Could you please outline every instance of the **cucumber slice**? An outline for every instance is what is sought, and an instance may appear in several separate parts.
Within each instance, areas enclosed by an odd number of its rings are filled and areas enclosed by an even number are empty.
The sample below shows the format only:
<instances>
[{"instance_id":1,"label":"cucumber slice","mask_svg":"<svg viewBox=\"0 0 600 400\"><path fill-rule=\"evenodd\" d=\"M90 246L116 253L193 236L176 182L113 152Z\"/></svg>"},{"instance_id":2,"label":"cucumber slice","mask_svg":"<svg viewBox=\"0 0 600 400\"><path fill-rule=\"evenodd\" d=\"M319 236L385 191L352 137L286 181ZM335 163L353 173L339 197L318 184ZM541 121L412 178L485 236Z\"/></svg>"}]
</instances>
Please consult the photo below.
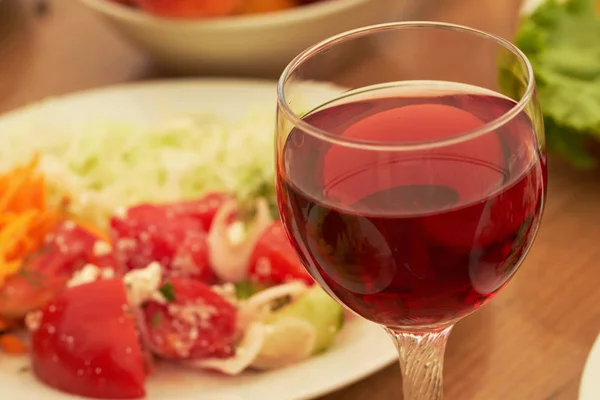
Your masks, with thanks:
<instances>
[{"instance_id":1,"label":"cucumber slice","mask_svg":"<svg viewBox=\"0 0 600 400\"><path fill-rule=\"evenodd\" d=\"M329 348L343 325L344 319L344 315L342 307L330 297L318 286L314 286L293 302L281 308L273 313L265 322L269 325L276 325L283 319L293 318L306 321L314 327L316 336L311 354L317 354Z\"/></svg>"},{"instance_id":2,"label":"cucumber slice","mask_svg":"<svg viewBox=\"0 0 600 400\"><path fill-rule=\"evenodd\" d=\"M284 317L277 320L275 324L270 324L265 326L265 337L261 348L256 358L252 363L252 367L263 370L282 368L291 365L309 358L312 354L317 336L316 331L313 325L305 320L292 317Z\"/></svg>"}]
</instances>

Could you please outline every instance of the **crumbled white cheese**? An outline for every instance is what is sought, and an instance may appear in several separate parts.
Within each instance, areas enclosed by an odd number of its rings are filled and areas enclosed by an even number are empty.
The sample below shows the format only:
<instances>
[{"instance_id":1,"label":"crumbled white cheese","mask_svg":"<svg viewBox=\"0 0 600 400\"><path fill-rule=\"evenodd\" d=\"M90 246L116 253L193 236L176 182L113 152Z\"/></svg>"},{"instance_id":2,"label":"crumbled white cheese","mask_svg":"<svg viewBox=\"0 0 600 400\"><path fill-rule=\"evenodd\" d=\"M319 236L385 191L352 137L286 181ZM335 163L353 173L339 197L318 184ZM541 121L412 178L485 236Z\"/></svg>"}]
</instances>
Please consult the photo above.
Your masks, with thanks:
<instances>
[{"instance_id":1,"label":"crumbled white cheese","mask_svg":"<svg viewBox=\"0 0 600 400\"><path fill-rule=\"evenodd\" d=\"M161 284L162 272L162 266L157 262L152 262L146 268L129 271L124 277L124 281L126 285L130 304L137 307L148 301L153 300L164 304L166 300L162 295L159 290Z\"/></svg>"},{"instance_id":2,"label":"crumbled white cheese","mask_svg":"<svg viewBox=\"0 0 600 400\"><path fill-rule=\"evenodd\" d=\"M93 247L93 254L96 256L103 256L111 253L112 249L111 245L107 242L102 240L96 240Z\"/></svg>"},{"instance_id":3,"label":"crumbled white cheese","mask_svg":"<svg viewBox=\"0 0 600 400\"><path fill-rule=\"evenodd\" d=\"M106 280L115 278L115 272L113 269L109 268L101 268L101 276L100 274L101 279L102 279Z\"/></svg>"},{"instance_id":4,"label":"crumbled white cheese","mask_svg":"<svg viewBox=\"0 0 600 400\"><path fill-rule=\"evenodd\" d=\"M109 268L100 268L93 264L87 264L80 270L75 272L71 278L67 283L67 287L73 287L81 285L88 283L94 282L100 279L110 279L114 278L114 271Z\"/></svg>"},{"instance_id":5,"label":"crumbled white cheese","mask_svg":"<svg viewBox=\"0 0 600 400\"><path fill-rule=\"evenodd\" d=\"M25 325L29 332L33 332L37 331L40 327L41 325L41 321L43 316L41 311L37 310L28 313L25 318Z\"/></svg>"}]
</instances>

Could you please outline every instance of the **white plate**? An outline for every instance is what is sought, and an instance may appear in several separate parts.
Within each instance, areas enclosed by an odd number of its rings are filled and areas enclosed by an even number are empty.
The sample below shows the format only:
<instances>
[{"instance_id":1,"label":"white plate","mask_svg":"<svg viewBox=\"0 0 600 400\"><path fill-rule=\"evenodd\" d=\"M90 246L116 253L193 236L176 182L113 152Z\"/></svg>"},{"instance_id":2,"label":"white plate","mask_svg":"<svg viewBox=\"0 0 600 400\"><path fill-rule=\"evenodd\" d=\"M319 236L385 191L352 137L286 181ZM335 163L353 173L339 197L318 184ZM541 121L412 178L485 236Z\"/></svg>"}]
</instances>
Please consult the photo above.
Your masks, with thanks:
<instances>
[{"instance_id":1,"label":"white plate","mask_svg":"<svg viewBox=\"0 0 600 400\"><path fill-rule=\"evenodd\" d=\"M356 318L349 319L332 350L300 364L276 371L263 373L246 373L236 378L163 366L148 381L148 399L191 400L295 400L315 398L355 382L387 366L396 359L395 348L380 327ZM2 143L2 132L14 129L26 129L28 122L34 120L33 126L67 126L69 131L84 133L85 129L76 129L98 122L121 122L139 125L150 125L170 115L192 112L214 112L233 119L242 117L249 108L272 106L273 114L276 106L276 86L272 82L232 80L191 80L129 85L86 92L44 102L35 106L13 112L0 118L0 147ZM12 359L0 353L0 398L27 400L66 400L75 398L55 391L37 382L31 373L19 371L27 364L27 359ZM25 131L35 143L35 135L43 135L41 130ZM312 95L319 96L327 93L330 88L318 88Z\"/></svg>"},{"instance_id":2,"label":"white plate","mask_svg":"<svg viewBox=\"0 0 600 400\"><path fill-rule=\"evenodd\" d=\"M579 400L596 400L600 399L600 335L596 341L588 357L580 386L579 396Z\"/></svg>"}]
</instances>

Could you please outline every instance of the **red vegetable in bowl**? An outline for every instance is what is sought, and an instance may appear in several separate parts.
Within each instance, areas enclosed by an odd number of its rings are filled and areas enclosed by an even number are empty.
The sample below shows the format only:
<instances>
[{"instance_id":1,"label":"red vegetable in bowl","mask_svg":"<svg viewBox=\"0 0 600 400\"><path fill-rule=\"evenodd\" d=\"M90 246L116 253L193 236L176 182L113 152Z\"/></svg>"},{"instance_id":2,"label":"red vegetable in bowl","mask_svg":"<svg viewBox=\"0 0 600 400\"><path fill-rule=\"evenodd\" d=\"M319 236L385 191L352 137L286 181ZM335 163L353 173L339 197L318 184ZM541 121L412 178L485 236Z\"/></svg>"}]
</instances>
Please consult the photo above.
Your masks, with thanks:
<instances>
[{"instance_id":1,"label":"red vegetable in bowl","mask_svg":"<svg viewBox=\"0 0 600 400\"><path fill-rule=\"evenodd\" d=\"M280 11L292 8L300 4L297 0L244 0L241 9L241 13L246 14L252 14L272 12L276 11Z\"/></svg>"},{"instance_id":2,"label":"red vegetable in bowl","mask_svg":"<svg viewBox=\"0 0 600 400\"><path fill-rule=\"evenodd\" d=\"M151 13L162 17L188 19L218 17L230 15L236 12L242 4L242 0L137 0L138 5L143 9Z\"/></svg>"},{"instance_id":3,"label":"red vegetable in bowl","mask_svg":"<svg viewBox=\"0 0 600 400\"><path fill-rule=\"evenodd\" d=\"M265 13L289 9L300 6L321 2L325 0L107 0L109 1L128 6L142 9L157 16L169 18L182 19L193 19L217 17L221 17L240 14L245 15Z\"/></svg>"},{"instance_id":4,"label":"red vegetable in bowl","mask_svg":"<svg viewBox=\"0 0 600 400\"><path fill-rule=\"evenodd\" d=\"M40 380L50 386L65 392L80 396L109 399L136 399L145 397L144 383L146 375L144 358L133 318L128 311L129 307L124 282L119 279L97 281L70 288L64 291L43 309L31 315L28 319L28 326L31 333L31 355L33 371Z\"/></svg>"}]
</instances>

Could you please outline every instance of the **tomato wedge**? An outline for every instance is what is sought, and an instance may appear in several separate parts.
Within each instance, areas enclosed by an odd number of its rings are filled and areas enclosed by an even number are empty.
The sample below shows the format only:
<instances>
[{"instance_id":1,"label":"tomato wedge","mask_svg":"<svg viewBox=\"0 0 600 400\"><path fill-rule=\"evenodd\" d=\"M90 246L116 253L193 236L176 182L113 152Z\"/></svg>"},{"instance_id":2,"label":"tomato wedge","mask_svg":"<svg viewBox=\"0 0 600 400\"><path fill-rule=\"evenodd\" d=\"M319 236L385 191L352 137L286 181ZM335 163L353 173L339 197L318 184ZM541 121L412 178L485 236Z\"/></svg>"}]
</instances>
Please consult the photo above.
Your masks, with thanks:
<instances>
[{"instance_id":1,"label":"tomato wedge","mask_svg":"<svg viewBox=\"0 0 600 400\"><path fill-rule=\"evenodd\" d=\"M28 312L39 308L43 306L62 290L72 275L86 264L93 263L101 267L110 268L118 272L109 245L98 238L92 233L71 221L65 221L58 226L48 237L45 245L25 261L16 275L8 277L0 289L0 316L12 319L20 319ZM105 251L98 252L98 247ZM105 246L97 246L100 242Z\"/></svg>"},{"instance_id":2,"label":"tomato wedge","mask_svg":"<svg viewBox=\"0 0 600 400\"><path fill-rule=\"evenodd\" d=\"M209 264L209 252L206 232L204 228L204 224L212 221L214 211L206 212L206 208L198 208L197 203L177 203L170 205L158 205L144 204L129 209L124 216L111 218L111 234L117 259L122 266L127 270L144 268L154 261L159 262L163 268L165 276L177 276L192 277L211 284L216 278Z\"/></svg>"},{"instance_id":3,"label":"tomato wedge","mask_svg":"<svg viewBox=\"0 0 600 400\"><path fill-rule=\"evenodd\" d=\"M262 283L271 284L280 284L296 280L300 280L309 285L314 284L314 280L308 273L302 264L297 254L293 248L285 232L281 221L276 221L263 232L256 245L250 260L250 265L249 272L251 280Z\"/></svg>"},{"instance_id":4,"label":"tomato wedge","mask_svg":"<svg viewBox=\"0 0 600 400\"><path fill-rule=\"evenodd\" d=\"M189 217L200 221L207 232L210 230L213 221L218 210L226 203L234 199L234 196L227 194L218 192L214 192L206 195L199 199L178 202L161 206L166 212L178 217Z\"/></svg>"},{"instance_id":5,"label":"tomato wedge","mask_svg":"<svg viewBox=\"0 0 600 400\"><path fill-rule=\"evenodd\" d=\"M42 310L31 314L27 321L31 336L31 354L33 371L40 380L51 387L71 394L88 397L110 399L137 399L145 396L144 384L146 375L143 355L138 339L136 328L128 307L125 285L120 279L98 281L67 289L62 292Z\"/></svg>"},{"instance_id":6,"label":"tomato wedge","mask_svg":"<svg viewBox=\"0 0 600 400\"><path fill-rule=\"evenodd\" d=\"M236 336L236 308L226 299L212 290L209 286L195 280L183 278L171 278L163 287L162 293L168 292L168 304L163 304L153 301L148 303L144 310L147 334L151 349L155 354L165 358L176 359L224 358L233 355Z\"/></svg>"},{"instance_id":7,"label":"tomato wedge","mask_svg":"<svg viewBox=\"0 0 600 400\"><path fill-rule=\"evenodd\" d=\"M21 319L30 311L37 309L43 306L61 291L71 277L70 269L74 272L85 264L75 258L62 255L51 247L46 247L30 257L22 267L18 274L8 277L0 290L0 316L12 319Z\"/></svg>"},{"instance_id":8,"label":"tomato wedge","mask_svg":"<svg viewBox=\"0 0 600 400\"><path fill-rule=\"evenodd\" d=\"M217 212L223 205L235 197L228 194L219 192L213 192L206 195L199 199L160 204L143 204L132 207L127 210L127 218L138 220L157 219L161 220L165 219L170 220L188 217L201 223L204 230L208 232L211 226Z\"/></svg>"}]
</instances>

